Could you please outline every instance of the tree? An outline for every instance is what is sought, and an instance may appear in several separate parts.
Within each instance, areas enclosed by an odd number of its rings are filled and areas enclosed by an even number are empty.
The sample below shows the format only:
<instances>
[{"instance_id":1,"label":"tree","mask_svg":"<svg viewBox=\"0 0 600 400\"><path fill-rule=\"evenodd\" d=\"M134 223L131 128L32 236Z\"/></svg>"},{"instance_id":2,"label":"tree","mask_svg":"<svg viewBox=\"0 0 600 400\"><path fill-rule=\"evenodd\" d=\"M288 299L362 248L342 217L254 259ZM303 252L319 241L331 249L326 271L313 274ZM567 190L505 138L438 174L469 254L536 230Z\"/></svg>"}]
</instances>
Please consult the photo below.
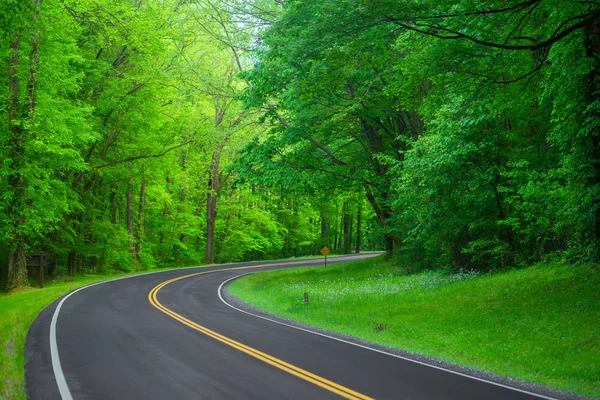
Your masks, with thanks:
<instances>
[{"instance_id":1,"label":"tree","mask_svg":"<svg viewBox=\"0 0 600 400\"><path fill-rule=\"evenodd\" d=\"M80 66L77 62L79 53L75 43L78 33L76 27L61 10L62 6L54 2L43 3L34 2L29 5L3 7L3 25L8 27L2 34L9 38L10 58L2 61L8 69L8 108L1 111L8 122L3 128L1 136L3 159L9 161L3 165L2 174L6 184L1 205L5 222L2 235L8 246L8 274L7 289L13 289L27 284L25 264L25 255L30 249L39 245L48 233L56 229L56 225L68 210L78 206L62 177L71 171L81 171L85 166L76 149L78 145L89 142L93 137L86 119L89 109L72 98L80 88Z\"/></svg>"},{"instance_id":2,"label":"tree","mask_svg":"<svg viewBox=\"0 0 600 400\"><path fill-rule=\"evenodd\" d=\"M258 146L248 147L253 151L262 148L264 153L271 154L270 160L311 174L313 180L318 179L324 187L329 179L365 191L367 198L385 231L386 248L391 255L395 244L401 244L401 236L389 228L389 220L391 216L390 201L389 158L401 162L405 152L422 131L422 124L412 105L386 93L386 84L395 74L388 67L397 57L390 41L393 31L390 26L362 27L360 22L345 16L343 5L332 2L316 4L298 1L290 4L281 18L261 39L265 47L259 64L246 75L252 84L247 96L248 105L264 107L267 111L265 117L280 123L281 127L273 130L272 136Z\"/></svg>"}]
</instances>

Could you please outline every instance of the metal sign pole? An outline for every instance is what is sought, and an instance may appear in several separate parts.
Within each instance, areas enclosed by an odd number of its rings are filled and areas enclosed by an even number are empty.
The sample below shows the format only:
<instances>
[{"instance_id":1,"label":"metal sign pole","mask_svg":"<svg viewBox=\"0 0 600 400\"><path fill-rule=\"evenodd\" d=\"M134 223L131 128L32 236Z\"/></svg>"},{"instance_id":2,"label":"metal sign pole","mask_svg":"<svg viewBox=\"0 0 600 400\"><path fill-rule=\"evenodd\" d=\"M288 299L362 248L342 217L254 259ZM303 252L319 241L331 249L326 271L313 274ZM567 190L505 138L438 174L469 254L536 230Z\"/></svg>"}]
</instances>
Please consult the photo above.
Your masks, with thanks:
<instances>
[{"instance_id":1,"label":"metal sign pole","mask_svg":"<svg viewBox=\"0 0 600 400\"><path fill-rule=\"evenodd\" d=\"M330 252L330 249L325 245L323 245L320 251L321 253L325 258L325 268L327 265L327 256Z\"/></svg>"}]
</instances>

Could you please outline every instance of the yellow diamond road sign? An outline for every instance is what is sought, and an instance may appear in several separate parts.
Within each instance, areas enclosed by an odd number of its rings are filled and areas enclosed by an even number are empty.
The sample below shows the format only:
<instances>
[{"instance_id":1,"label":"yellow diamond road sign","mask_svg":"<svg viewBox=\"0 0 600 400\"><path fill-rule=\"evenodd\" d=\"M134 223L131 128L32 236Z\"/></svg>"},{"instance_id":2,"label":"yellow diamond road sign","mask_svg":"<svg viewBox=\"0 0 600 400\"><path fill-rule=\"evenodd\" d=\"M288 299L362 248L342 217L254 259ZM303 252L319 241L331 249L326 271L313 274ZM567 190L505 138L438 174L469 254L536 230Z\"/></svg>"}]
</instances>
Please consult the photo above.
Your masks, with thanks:
<instances>
[{"instance_id":1,"label":"yellow diamond road sign","mask_svg":"<svg viewBox=\"0 0 600 400\"><path fill-rule=\"evenodd\" d=\"M330 249L325 245L321 248L320 252L325 256L326 256L330 253Z\"/></svg>"}]
</instances>

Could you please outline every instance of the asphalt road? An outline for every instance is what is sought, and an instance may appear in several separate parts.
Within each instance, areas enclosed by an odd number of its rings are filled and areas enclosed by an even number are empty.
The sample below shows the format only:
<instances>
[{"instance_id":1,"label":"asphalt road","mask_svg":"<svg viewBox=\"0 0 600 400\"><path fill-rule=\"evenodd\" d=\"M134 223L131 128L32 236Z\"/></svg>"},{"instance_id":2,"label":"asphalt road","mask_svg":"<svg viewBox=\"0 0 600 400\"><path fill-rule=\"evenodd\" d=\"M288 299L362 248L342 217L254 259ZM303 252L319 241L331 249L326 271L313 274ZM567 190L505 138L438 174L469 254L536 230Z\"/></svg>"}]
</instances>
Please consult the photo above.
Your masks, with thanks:
<instances>
[{"instance_id":1,"label":"asphalt road","mask_svg":"<svg viewBox=\"0 0 600 400\"><path fill-rule=\"evenodd\" d=\"M221 301L217 291L222 282L244 272L314 265L323 260L250 263L162 272L107 282L74 292L67 298L59 299L40 314L29 331L26 344L26 389L30 399L254 399L332 399L345 397L355 399L536 399L533 395L459 375L261 319L232 309ZM328 259L334 263L366 256L350 256Z\"/></svg>"}]
</instances>

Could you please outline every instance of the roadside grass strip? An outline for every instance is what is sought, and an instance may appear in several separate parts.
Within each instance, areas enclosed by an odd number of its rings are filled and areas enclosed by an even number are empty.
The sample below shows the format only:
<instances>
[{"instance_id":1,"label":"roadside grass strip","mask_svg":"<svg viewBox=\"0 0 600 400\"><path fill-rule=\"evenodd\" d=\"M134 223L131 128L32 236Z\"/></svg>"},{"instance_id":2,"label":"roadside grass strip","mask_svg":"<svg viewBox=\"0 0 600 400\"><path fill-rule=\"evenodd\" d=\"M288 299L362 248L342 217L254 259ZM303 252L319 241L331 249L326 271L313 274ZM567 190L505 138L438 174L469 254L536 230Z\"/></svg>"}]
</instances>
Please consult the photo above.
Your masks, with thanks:
<instances>
[{"instance_id":1,"label":"roadside grass strip","mask_svg":"<svg viewBox=\"0 0 600 400\"><path fill-rule=\"evenodd\" d=\"M102 281L153 272L161 272L170 270L173 268L155 268L147 271L105 275L73 276L66 276L52 280L48 280L44 289L30 288L17 292L6 294L0 292L0 400L8 399L13 400L26 400L25 381L25 341L28 330L38 314L55 300L70 292L86 285Z\"/></svg>"},{"instance_id":2,"label":"roadside grass strip","mask_svg":"<svg viewBox=\"0 0 600 400\"><path fill-rule=\"evenodd\" d=\"M55 282L48 282L44 289L32 288L8 295L0 295L0 399L21 400L26 399L24 380L25 356L24 357L26 335L33 321L42 310L56 299L73 290L89 284L115 277L117 275L107 276L96 275L87 277L78 276L74 278L69 277L69 281L60 280Z\"/></svg>"},{"instance_id":3,"label":"roadside grass strip","mask_svg":"<svg viewBox=\"0 0 600 400\"><path fill-rule=\"evenodd\" d=\"M408 274L402 269L379 258L334 266L256 273L237 280L227 287L232 294L256 307L280 316L381 344L430 356L449 362L593 397L600 397L600 270L600 266L588 264L539 264L528 268L493 274L464 271L454 274L428 271L417 274ZM309 304L304 304L304 293L308 293Z\"/></svg>"}]
</instances>

